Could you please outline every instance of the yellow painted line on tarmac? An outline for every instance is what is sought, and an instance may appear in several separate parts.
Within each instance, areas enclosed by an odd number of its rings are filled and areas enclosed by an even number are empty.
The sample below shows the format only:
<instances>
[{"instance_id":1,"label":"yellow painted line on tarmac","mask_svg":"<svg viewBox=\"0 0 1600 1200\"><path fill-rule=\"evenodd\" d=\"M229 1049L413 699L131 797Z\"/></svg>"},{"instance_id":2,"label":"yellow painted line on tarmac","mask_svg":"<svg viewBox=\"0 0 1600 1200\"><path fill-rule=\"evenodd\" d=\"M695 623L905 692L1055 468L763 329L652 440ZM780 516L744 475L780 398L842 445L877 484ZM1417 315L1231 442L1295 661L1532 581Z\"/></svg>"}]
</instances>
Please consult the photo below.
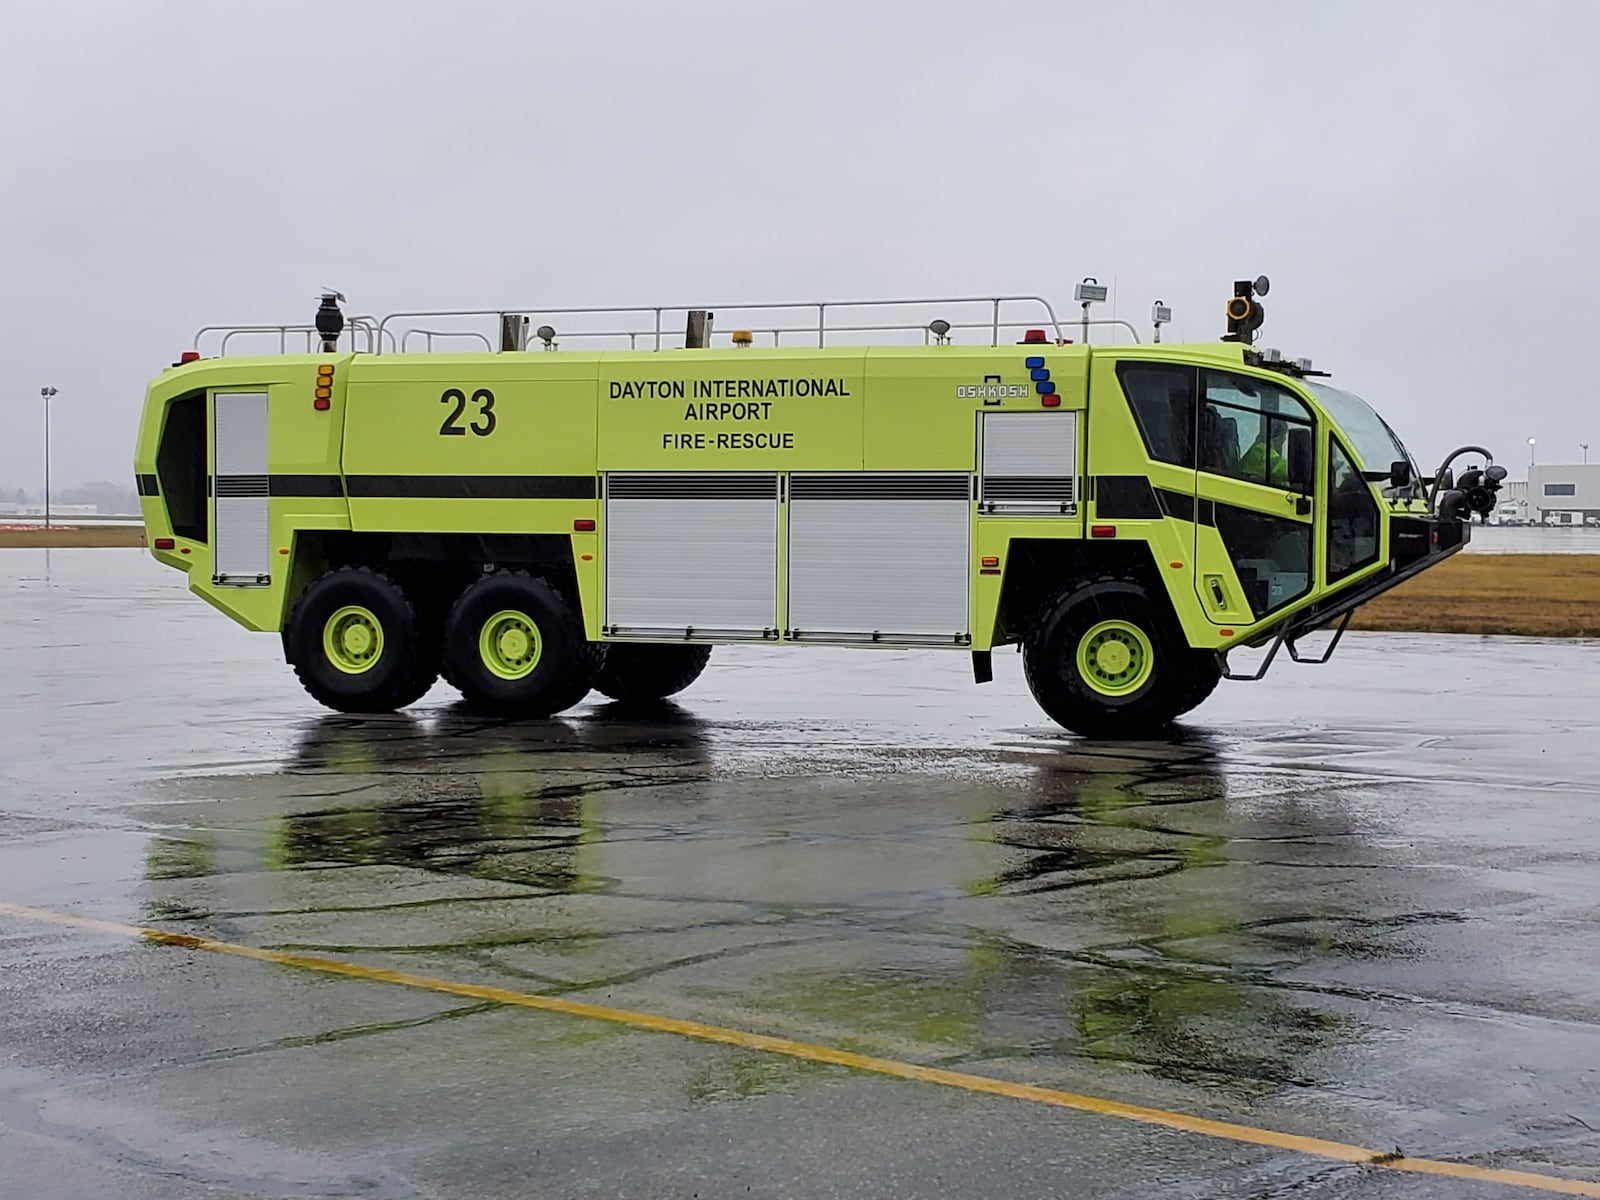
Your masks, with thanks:
<instances>
[{"instance_id":1,"label":"yellow painted line on tarmac","mask_svg":"<svg viewBox=\"0 0 1600 1200\"><path fill-rule=\"evenodd\" d=\"M1210 1119L1098 1097L915 1064L662 1015L367 966L319 956L281 952L146 927L139 927L0 901L0 914L89 930L176 947L248 959L324 974L393 985L600 1021L897 1078L1149 1124L1213 1138L1262 1146L1378 1169L1500 1184L1559 1194L1600 1198L1600 1183L1383 1152L1346 1143Z\"/></svg>"}]
</instances>

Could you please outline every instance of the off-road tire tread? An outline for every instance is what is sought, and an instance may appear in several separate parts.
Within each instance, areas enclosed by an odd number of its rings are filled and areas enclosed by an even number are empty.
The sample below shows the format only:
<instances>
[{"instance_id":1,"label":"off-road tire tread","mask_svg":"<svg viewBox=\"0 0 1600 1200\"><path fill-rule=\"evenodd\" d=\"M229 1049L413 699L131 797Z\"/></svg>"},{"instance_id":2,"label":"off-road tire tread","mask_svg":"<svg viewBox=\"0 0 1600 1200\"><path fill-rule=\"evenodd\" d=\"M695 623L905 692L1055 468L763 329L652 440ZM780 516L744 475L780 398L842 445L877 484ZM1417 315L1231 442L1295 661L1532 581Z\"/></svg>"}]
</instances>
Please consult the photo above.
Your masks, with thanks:
<instances>
[{"instance_id":1,"label":"off-road tire tread","mask_svg":"<svg viewBox=\"0 0 1600 1200\"><path fill-rule=\"evenodd\" d=\"M1037 702L1053 720L1075 733L1091 738L1140 739L1160 736L1174 720L1191 689L1174 676L1189 647L1171 617L1163 613L1146 583L1130 575L1106 573L1059 588L1044 601L1023 640L1024 679ZM1108 595L1122 602L1139 601L1149 608L1150 623L1147 629L1157 653L1153 682L1159 686L1136 702L1110 707L1085 703L1071 695L1068 684L1045 671L1058 665L1061 655L1051 654L1046 644L1075 597L1089 588L1106 584L1123 585L1136 590L1137 595L1121 592Z\"/></svg>"},{"instance_id":2,"label":"off-road tire tread","mask_svg":"<svg viewBox=\"0 0 1600 1200\"><path fill-rule=\"evenodd\" d=\"M287 658L302 687L321 704L336 711L359 714L390 712L413 703L430 689L436 674L430 674L426 655L417 641L409 646L400 645L401 653L409 653L413 661L403 680L365 696L340 696L324 688L303 659L298 647L299 636L307 632L299 627L306 603L326 580L339 576L359 575L394 589L414 633L418 631L417 609L406 590L387 574L370 566L358 565L330 569L311 582L298 598L285 625ZM386 642L393 645L402 641L395 634L385 629Z\"/></svg>"},{"instance_id":3,"label":"off-road tire tread","mask_svg":"<svg viewBox=\"0 0 1600 1200\"><path fill-rule=\"evenodd\" d=\"M482 695L473 696L463 684L462 672L451 666L444 667L445 678L463 694L470 708L486 715L509 718L541 718L553 716L576 705L588 695L603 664L604 647L588 641L582 622L575 607L556 585L542 575L519 568L503 568L486 575L462 591L454 600L444 625L444 660L447 665L451 657L450 634L455 624L457 611L483 586L491 580L516 578L542 585L559 608L555 630L546 630L541 620L541 634L548 646L552 633L565 641L573 659L571 672L562 680L552 682L546 695L533 701L498 701Z\"/></svg>"},{"instance_id":4,"label":"off-road tire tread","mask_svg":"<svg viewBox=\"0 0 1600 1200\"><path fill-rule=\"evenodd\" d=\"M595 689L613 700L626 704L638 704L662 700L682 692L696 681L708 665L712 652L712 646L693 644L641 644L613 643L606 646L605 662L595 682Z\"/></svg>"}]
</instances>

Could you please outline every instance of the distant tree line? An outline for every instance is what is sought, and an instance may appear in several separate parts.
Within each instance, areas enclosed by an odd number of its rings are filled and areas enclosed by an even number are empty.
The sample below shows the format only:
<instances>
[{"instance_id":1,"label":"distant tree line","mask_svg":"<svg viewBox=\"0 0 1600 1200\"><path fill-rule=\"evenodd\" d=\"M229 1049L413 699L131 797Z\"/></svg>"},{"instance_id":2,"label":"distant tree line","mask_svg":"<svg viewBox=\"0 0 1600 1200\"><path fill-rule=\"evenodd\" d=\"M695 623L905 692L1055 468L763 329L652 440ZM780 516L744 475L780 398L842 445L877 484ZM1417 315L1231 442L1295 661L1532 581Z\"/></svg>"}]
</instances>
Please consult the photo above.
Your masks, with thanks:
<instances>
[{"instance_id":1,"label":"distant tree line","mask_svg":"<svg viewBox=\"0 0 1600 1200\"><path fill-rule=\"evenodd\" d=\"M140 510L138 496L130 485L104 481L97 481L73 486L51 487L51 507L59 505L94 505L102 514L138 514ZM0 503L22 505L42 504L43 493L9 485L0 485Z\"/></svg>"}]
</instances>

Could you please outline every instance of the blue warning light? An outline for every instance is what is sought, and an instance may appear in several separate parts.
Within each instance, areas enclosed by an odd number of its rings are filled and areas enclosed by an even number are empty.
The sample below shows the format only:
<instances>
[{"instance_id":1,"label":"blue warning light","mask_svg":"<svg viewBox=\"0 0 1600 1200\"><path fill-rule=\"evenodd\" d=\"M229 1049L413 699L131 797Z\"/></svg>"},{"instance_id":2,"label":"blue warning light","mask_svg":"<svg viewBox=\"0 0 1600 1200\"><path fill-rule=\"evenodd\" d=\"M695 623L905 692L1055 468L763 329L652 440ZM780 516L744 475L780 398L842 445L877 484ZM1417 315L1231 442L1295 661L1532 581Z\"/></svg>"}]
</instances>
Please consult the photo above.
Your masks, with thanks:
<instances>
[{"instance_id":1,"label":"blue warning light","mask_svg":"<svg viewBox=\"0 0 1600 1200\"><path fill-rule=\"evenodd\" d=\"M1045 367L1045 361L1043 356L1029 356L1025 358L1025 367L1031 370Z\"/></svg>"}]
</instances>

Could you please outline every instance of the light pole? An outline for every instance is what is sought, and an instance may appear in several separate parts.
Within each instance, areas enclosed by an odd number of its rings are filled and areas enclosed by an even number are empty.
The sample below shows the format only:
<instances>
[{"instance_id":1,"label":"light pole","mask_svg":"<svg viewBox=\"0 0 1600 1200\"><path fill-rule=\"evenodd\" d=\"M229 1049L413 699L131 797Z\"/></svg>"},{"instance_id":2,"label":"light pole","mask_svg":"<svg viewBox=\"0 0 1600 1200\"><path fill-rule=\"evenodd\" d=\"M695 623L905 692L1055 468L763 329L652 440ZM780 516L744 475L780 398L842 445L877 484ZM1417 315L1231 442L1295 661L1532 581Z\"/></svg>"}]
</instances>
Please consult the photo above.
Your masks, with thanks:
<instances>
[{"instance_id":1,"label":"light pole","mask_svg":"<svg viewBox=\"0 0 1600 1200\"><path fill-rule=\"evenodd\" d=\"M1584 465L1588 464L1589 443L1579 443L1582 454L1582 460Z\"/></svg>"},{"instance_id":2,"label":"light pole","mask_svg":"<svg viewBox=\"0 0 1600 1200\"><path fill-rule=\"evenodd\" d=\"M44 509L45 527L48 531L51 527L50 502L50 401L57 393L57 389L51 386L41 387L40 393L44 403Z\"/></svg>"},{"instance_id":3,"label":"light pole","mask_svg":"<svg viewBox=\"0 0 1600 1200\"><path fill-rule=\"evenodd\" d=\"M1536 438L1530 436L1527 440L1530 450L1530 469L1535 463L1535 454Z\"/></svg>"}]
</instances>

